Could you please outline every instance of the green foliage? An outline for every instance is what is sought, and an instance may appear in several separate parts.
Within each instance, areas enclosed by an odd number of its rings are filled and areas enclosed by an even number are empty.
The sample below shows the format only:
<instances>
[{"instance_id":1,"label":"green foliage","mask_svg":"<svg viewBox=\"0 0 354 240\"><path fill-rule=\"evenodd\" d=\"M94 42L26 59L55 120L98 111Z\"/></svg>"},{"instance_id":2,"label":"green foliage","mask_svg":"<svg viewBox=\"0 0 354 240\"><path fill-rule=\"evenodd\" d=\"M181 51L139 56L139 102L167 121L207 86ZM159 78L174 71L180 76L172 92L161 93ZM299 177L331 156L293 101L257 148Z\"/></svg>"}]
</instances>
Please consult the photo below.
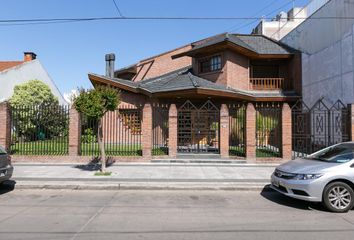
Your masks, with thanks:
<instances>
[{"instance_id":1,"label":"green foliage","mask_svg":"<svg viewBox=\"0 0 354 240\"><path fill-rule=\"evenodd\" d=\"M107 111L114 111L117 107L119 103L119 94L117 90L113 88L101 86L94 89L87 90L83 89L79 89L79 95L74 100L74 106L80 113L84 113L86 116L97 119L101 119Z\"/></svg>"},{"instance_id":2,"label":"green foliage","mask_svg":"<svg viewBox=\"0 0 354 240\"><path fill-rule=\"evenodd\" d=\"M81 138L81 142L84 143L93 143L97 142L97 138L95 133L94 135L94 132L92 128L88 128L86 129L85 129L83 134Z\"/></svg>"},{"instance_id":3,"label":"green foliage","mask_svg":"<svg viewBox=\"0 0 354 240\"><path fill-rule=\"evenodd\" d=\"M60 137L67 136L68 132L68 118L67 109L64 107L59 105L58 100L52 93L49 87L39 80L30 80L28 82L15 86L13 95L10 100L10 103L12 107L12 115L15 124L14 129L16 136L13 141L17 141L20 138L26 141L31 141L52 139L56 137Z\"/></svg>"},{"instance_id":4,"label":"green foliage","mask_svg":"<svg viewBox=\"0 0 354 240\"><path fill-rule=\"evenodd\" d=\"M49 87L44 83L38 80L31 80L27 82L22 84L16 85L14 88L14 93L10 100L11 107L12 106L22 106L43 105L47 105L58 104L58 100L52 93Z\"/></svg>"},{"instance_id":5,"label":"green foliage","mask_svg":"<svg viewBox=\"0 0 354 240\"><path fill-rule=\"evenodd\" d=\"M272 116L267 116L259 114L257 117L256 122L256 127L257 131L266 131L270 132L278 126L278 119Z\"/></svg>"}]
</instances>

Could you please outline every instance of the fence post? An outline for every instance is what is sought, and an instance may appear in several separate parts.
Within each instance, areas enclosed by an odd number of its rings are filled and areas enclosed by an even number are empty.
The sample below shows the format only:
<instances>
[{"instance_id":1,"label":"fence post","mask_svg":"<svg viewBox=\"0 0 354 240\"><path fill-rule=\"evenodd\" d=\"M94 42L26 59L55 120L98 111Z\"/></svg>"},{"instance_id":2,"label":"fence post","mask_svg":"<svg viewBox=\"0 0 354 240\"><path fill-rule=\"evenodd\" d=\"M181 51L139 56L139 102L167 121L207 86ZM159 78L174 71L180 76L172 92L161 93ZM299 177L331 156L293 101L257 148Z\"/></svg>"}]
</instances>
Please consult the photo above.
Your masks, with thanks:
<instances>
[{"instance_id":1,"label":"fence post","mask_svg":"<svg viewBox=\"0 0 354 240\"><path fill-rule=\"evenodd\" d=\"M229 110L226 104L223 104L221 105L220 114L220 154L222 158L228 158L229 156L229 132Z\"/></svg>"},{"instance_id":2,"label":"fence post","mask_svg":"<svg viewBox=\"0 0 354 240\"><path fill-rule=\"evenodd\" d=\"M251 161L251 162L256 160L256 111L254 106L251 102L247 104L246 113L246 142L245 140L246 148L246 157L247 161Z\"/></svg>"},{"instance_id":3,"label":"fence post","mask_svg":"<svg viewBox=\"0 0 354 240\"><path fill-rule=\"evenodd\" d=\"M76 156L80 155L81 151L81 117L79 112L73 106L70 108L69 117L69 155L72 156Z\"/></svg>"},{"instance_id":4,"label":"fence post","mask_svg":"<svg viewBox=\"0 0 354 240\"><path fill-rule=\"evenodd\" d=\"M150 160L152 155L152 107L150 103L145 103L144 108L143 106L143 111L142 116L143 114L142 121L142 137L141 135L142 141L142 154L144 159Z\"/></svg>"},{"instance_id":5,"label":"fence post","mask_svg":"<svg viewBox=\"0 0 354 240\"><path fill-rule=\"evenodd\" d=\"M10 152L11 138L11 121L10 106L8 102L4 102L0 103L0 146L2 146L6 151Z\"/></svg>"},{"instance_id":6,"label":"fence post","mask_svg":"<svg viewBox=\"0 0 354 240\"><path fill-rule=\"evenodd\" d=\"M281 130L282 136L281 142L282 144L282 158L287 160L291 160L292 156L292 116L291 109L288 103L284 103L282 109L281 121L282 131Z\"/></svg>"},{"instance_id":7,"label":"fence post","mask_svg":"<svg viewBox=\"0 0 354 240\"><path fill-rule=\"evenodd\" d=\"M169 110L168 128L169 134L168 144L169 152L169 157L174 158L177 156L177 121L178 113L177 108L175 104L171 104Z\"/></svg>"}]
</instances>

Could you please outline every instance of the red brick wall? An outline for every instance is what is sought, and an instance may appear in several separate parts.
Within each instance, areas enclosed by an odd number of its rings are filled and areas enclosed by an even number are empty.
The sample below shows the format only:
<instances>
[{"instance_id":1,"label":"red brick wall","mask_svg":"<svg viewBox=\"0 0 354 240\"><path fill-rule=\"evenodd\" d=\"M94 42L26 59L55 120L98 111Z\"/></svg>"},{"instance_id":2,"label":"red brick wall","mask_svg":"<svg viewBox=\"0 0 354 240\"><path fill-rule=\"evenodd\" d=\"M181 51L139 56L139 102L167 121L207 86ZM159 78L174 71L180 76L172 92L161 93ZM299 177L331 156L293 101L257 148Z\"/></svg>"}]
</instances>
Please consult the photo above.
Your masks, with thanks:
<instances>
[{"instance_id":1,"label":"red brick wall","mask_svg":"<svg viewBox=\"0 0 354 240\"><path fill-rule=\"evenodd\" d=\"M187 45L182 47L162 54L142 61L137 65L137 73L133 80L138 81L145 79L156 77L175 70L188 66L192 65L192 59L189 57L183 57L175 59L172 59L171 56L184 52L192 48L190 45Z\"/></svg>"},{"instance_id":2,"label":"red brick wall","mask_svg":"<svg viewBox=\"0 0 354 240\"><path fill-rule=\"evenodd\" d=\"M11 138L11 120L10 116L9 105L7 102L2 102L4 103L0 103L0 145L8 151L10 150Z\"/></svg>"},{"instance_id":3,"label":"red brick wall","mask_svg":"<svg viewBox=\"0 0 354 240\"><path fill-rule=\"evenodd\" d=\"M227 68L227 86L234 88L234 89L247 90L249 89L249 60L247 57L243 56L242 55L235 52L229 51L226 52Z\"/></svg>"}]
</instances>

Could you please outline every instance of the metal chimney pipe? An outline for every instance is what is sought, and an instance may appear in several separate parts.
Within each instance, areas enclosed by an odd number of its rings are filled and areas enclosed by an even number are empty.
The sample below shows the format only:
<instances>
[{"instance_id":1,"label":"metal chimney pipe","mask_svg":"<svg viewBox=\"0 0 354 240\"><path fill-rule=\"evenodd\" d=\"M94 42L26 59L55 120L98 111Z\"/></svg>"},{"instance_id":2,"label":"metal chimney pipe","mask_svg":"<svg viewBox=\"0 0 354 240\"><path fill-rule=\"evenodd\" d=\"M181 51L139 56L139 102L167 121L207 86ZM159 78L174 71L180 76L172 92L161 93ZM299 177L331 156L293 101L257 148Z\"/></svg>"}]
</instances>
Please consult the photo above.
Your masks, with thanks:
<instances>
[{"instance_id":1,"label":"metal chimney pipe","mask_svg":"<svg viewBox=\"0 0 354 240\"><path fill-rule=\"evenodd\" d=\"M111 53L112 54L107 54L105 55L106 67L106 76L112 78L114 77L114 66L115 58L115 54Z\"/></svg>"}]
</instances>

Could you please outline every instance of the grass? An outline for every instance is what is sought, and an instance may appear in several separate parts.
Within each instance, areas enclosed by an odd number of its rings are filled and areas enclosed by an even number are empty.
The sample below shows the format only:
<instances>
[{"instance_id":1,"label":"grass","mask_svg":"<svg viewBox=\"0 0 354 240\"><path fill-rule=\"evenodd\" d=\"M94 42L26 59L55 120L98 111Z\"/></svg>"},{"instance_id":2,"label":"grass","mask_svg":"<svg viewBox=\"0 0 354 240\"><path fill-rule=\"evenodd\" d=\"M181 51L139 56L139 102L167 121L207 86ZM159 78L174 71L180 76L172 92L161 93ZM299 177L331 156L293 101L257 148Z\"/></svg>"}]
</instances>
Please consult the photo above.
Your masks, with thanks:
<instances>
[{"instance_id":1,"label":"grass","mask_svg":"<svg viewBox=\"0 0 354 240\"><path fill-rule=\"evenodd\" d=\"M141 156L142 154L142 148L140 144L106 144L105 147L106 155L111 156ZM100 150L98 144L99 143L82 143L81 146L81 155L86 156L96 156L100 155Z\"/></svg>"},{"instance_id":2,"label":"grass","mask_svg":"<svg viewBox=\"0 0 354 240\"><path fill-rule=\"evenodd\" d=\"M93 175L98 176L111 176L112 172L95 172L95 174Z\"/></svg>"},{"instance_id":3,"label":"grass","mask_svg":"<svg viewBox=\"0 0 354 240\"><path fill-rule=\"evenodd\" d=\"M168 147L153 147L152 151L152 155L155 156L169 155L168 154Z\"/></svg>"},{"instance_id":4,"label":"grass","mask_svg":"<svg viewBox=\"0 0 354 240\"><path fill-rule=\"evenodd\" d=\"M257 147L256 152L256 157L261 158L282 157L281 156L280 152L273 150L272 149L263 147L264 148ZM230 146L229 150L229 154L232 156L246 157L245 156L245 148L242 146Z\"/></svg>"},{"instance_id":5,"label":"grass","mask_svg":"<svg viewBox=\"0 0 354 240\"><path fill-rule=\"evenodd\" d=\"M60 140L54 139L56 140L43 140L27 142L18 142L12 145L11 146L11 153L15 155L67 155L68 153L68 146L69 146L67 137L64 139Z\"/></svg>"}]
</instances>

